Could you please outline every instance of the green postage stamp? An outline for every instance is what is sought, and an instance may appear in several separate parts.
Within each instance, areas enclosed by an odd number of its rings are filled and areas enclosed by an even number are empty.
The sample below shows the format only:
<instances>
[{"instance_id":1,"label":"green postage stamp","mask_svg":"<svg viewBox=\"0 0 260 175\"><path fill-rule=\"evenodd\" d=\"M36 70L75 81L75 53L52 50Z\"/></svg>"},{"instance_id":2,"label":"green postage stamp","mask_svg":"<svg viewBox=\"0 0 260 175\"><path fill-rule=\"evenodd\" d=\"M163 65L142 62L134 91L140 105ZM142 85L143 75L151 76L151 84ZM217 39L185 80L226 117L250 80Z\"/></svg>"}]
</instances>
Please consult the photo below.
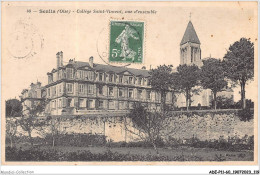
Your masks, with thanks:
<instances>
[{"instance_id":1,"label":"green postage stamp","mask_svg":"<svg viewBox=\"0 0 260 175\"><path fill-rule=\"evenodd\" d=\"M109 58L109 62L130 63L143 63L143 58L144 30L144 22L124 21L110 21L110 39Z\"/></svg>"}]
</instances>

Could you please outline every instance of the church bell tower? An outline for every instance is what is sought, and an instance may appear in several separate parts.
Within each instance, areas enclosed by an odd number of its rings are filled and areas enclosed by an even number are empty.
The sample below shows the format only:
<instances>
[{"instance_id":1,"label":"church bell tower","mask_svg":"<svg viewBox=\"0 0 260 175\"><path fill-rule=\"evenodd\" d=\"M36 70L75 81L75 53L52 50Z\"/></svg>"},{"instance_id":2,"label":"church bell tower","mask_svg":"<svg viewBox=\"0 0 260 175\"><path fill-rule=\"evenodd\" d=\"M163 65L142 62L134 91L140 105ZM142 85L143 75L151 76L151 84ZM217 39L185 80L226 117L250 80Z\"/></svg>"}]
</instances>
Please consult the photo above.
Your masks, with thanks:
<instances>
[{"instance_id":1,"label":"church bell tower","mask_svg":"<svg viewBox=\"0 0 260 175\"><path fill-rule=\"evenodd\" d=\"M185 64L189 65L190 64L196 64L196 65L201 63L201 56L200 41L198 37L191 21L189 21L185 32L180 44L180 63L181 65Z\"/></svg>"}]
</instances>

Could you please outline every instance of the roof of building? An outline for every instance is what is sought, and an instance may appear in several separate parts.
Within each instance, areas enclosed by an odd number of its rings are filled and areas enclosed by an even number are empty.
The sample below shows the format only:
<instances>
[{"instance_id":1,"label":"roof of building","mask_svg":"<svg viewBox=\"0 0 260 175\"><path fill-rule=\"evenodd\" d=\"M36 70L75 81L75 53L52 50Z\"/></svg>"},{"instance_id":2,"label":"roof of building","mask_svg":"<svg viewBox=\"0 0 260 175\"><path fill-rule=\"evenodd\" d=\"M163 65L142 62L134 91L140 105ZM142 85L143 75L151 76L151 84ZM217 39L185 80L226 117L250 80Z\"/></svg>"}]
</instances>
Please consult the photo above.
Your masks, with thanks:
<instances>
[{"instance_id":1,"label":"roof of building","mask_svg":"<svg viewBox=\"0 0 260 175\"><path fill-rule=\"evenodd\" d=\"M181 45L186 43L189 42L200 44L200 41L198 37L191 21L190 20L185 31L184 35L180 44L181 44Z\"/></svg>"},{"instance_id":2,"label":"roof of building","mask_svg":"<svg viewBox=\"0 0 260 175\"><path fill-rule=\"evenodd\" d=\"M108 72L113 72L117 74L119 74L127 71L131 73L136 76L141 76L146 77L150 76L149 73L149 71L144 69L137 69L124 67L120 66L116 66L100 64L93 64L93 69L97 71ZM90 67L89 63L88 62L76 61L74 62L68 63L71 64L77 69L79 69L87 66Z\"/></svg>"}]
</instances>

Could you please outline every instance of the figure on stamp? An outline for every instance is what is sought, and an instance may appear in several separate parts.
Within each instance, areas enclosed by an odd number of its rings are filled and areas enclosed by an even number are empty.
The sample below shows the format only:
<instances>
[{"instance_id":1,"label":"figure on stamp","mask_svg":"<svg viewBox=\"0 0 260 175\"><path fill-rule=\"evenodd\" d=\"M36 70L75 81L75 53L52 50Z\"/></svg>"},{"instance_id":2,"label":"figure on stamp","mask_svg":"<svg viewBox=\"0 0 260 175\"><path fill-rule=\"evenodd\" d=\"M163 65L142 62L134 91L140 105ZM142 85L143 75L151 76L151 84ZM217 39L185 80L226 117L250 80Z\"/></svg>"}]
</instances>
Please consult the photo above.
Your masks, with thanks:
<instances>
[{"instance_id":1,"label":"figure on stamp","mask_svg":"<svg viewBox=\"0 0 260 175\"><path fill-rule=\"evenodd\" d=\"M126 60L126 58L128 58L132 60L133 61L136 54L136 52L132 50L129 46L129 39L130 37L136 40L140 39L139 38L133 35L137 32L135 30L131 29L129 25L127 23L125 27L125 28L117 38L116 38L115 42L119 44L120 42L121 46L121 52L120 57L124 57L123 58L122 60Z\"/></svg>"}]
</instances>

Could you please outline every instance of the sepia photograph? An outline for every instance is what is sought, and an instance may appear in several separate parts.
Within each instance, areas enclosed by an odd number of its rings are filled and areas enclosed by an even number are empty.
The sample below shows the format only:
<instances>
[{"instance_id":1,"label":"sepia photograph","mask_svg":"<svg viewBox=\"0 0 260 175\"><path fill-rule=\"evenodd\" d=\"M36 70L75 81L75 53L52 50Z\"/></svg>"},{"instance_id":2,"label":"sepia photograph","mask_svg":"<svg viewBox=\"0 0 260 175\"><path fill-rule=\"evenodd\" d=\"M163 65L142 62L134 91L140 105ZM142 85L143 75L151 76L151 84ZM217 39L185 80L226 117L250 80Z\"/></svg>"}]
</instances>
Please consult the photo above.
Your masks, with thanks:
<instances>
[{"instance_id":1,"label":"sepia photograph","mask_svg":"<svg viewBox=\"0 0 260 175\"><path fill-rule=\"evenodd\" d=\"M8 2L2 2L1 89L1 162L5 165L211 165L258 165L258 23L258 1L202 2L51 2Z\"/></svg>"}]
</instances>

